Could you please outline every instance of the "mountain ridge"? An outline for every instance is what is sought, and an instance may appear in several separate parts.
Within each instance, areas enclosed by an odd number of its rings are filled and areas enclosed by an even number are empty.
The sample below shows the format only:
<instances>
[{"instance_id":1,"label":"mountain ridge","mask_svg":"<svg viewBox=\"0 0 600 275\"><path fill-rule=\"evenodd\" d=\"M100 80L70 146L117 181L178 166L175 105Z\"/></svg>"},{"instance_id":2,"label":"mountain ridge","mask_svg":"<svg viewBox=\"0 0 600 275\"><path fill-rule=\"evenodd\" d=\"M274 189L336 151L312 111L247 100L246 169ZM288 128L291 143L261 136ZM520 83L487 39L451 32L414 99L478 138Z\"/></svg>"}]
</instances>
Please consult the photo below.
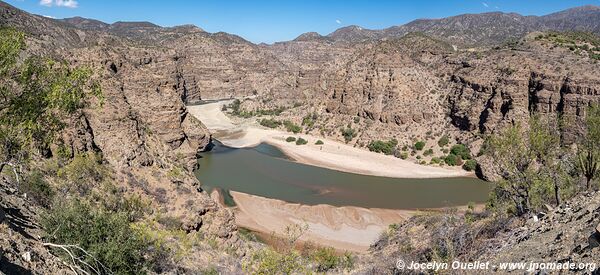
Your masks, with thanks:
<instances>
[{"instance_id":1,"label":"mountain ridge","mask_svg":"<svg viewBox=\"0 0 600 275\"><path fill-rule=\"evenodd\" d=\"M557 31L567 31L571 30L586 31L600 34L600 6L594 5L583 5L540 16L532 15L523 15L513 12L501 12L497 11L481 13L469 13L439 18L421 18L413 20L404 24L391 26L381 29L370 29L355 25L344 26L324 35L313 32L302 33L292 40L273 42L278 43L305 41L309 40L314 41L348 42L353 43L369 42L403 36L411 32L422 32L438 38L445 37L453 43L466 46L476 46L480 44L487 46L502 43L508 40L524 37L528 32L553 30ZM77 17L58 19L48 19L66 23L77 28L94 31L112 29L122 35L128 30L153 29L165 29L176 30L189 26L193 26L199 30L205 32L201 27L189 24L180 26L165 27L147 21L131 22L119 21L112 24L89 18ZM501 26L505 29L501 34L493 34L488 31L492 27L497 28ZM231 34L241 38L248 41L239 35ZM257 45L262 43L254 43L248 42Z\"/></svg>"}]
</instances>

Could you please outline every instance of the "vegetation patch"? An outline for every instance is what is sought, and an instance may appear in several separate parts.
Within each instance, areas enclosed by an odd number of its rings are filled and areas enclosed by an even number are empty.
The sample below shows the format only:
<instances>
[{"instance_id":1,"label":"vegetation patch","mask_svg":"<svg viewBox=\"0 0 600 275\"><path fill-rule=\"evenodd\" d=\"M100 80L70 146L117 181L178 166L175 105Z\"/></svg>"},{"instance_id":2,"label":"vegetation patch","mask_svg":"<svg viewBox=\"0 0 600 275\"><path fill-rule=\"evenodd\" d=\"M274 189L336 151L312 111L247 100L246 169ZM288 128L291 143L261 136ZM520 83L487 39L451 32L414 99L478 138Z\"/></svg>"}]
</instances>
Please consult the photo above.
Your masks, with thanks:
<instances>
[{"instance_id":1,"label":"vegetation patch","mask_svg":"<svg viewBox=\"0 0 600 275\"><path fill-rule=\"evenodd\" d=\"M600 60L600 37L592 33L586 32L551 32L546 34L542 34L535 37L535 40L539 40L548 41L552 43L557 46L567 48L577 54L583 54L594 60Z\"/></svg>"},{"instance_id":2,"label":"vegetation patch","mask_svg":"<svg viewBox=\"0 0 600 275\"><path fill-rule=\"evenodd\" d=\"M296 134L302 131L302 127L288 120L285 120L283 123L283 124L288 132L292 132L292 133Z\"/></svg>"},{"instance_id":3,"label":"vegetation patch","mask_svg":"<svg viewBox=\"0 0 600 275\"><path fill-rule=\"evenodd\" d=\"M414 149L418 151L422 150L425 146L426 145L424 141L419 141L414 144Z\"/></svg>"},{"instance_id":4,"label":"vegetation patch","mask_svg":"<svg viewBox=\"0 0 600 275\"><path fill-rule=\"evenodd\" d=\"M318 116L316 113L313 113L309 114L304 117L303 118L301 126L305 126L308 128L312 128L315 124L318 118Z\"/></svg>"},{"instance_id":5,"label":"vegetation patch","mask_svg":"<svg viewBox=\"0 0 600 275\"><path fill-rule=\"evenodd\" d=\"M391 155L394 154L397 144L398 146L398 142L396 139L392 139L386 142L378 140L374 141L370 141L372 142L367 146L370 151L374 152L383 153L387 155Z\"/></svg>"},{"instance_id":6,"label":"vegetation patch","mask_svg":"<svg viewBox=\"0 0 600 275\"><path fill-rule=\"evenodd\" d=\"M354 129L350 127L346 127L348 128L343 128L341 129L341 133L344 138L345 142L348 143L357 136L357 131Z\"/></svg>"},{"instance_id":7,"label":"vegetation patch","mask_svg":"<svg viewBox=\"0 0 600 275\"><path fill-rule=\"evenodd\" d=\"M300 137L300 139L299 137L296 141L296 145L305 145L309 142L308 141Z\"/></svg>"},{"instance_id":8,"label":"vegetation patch","mask_svg":"<svg viewBox=\"0 0 600 275\"><path fill-rule=\"evenodd\" d=\"M279 121L274 119L264 119L264 118L259 121L259 123L260 125L265 127L272 128L276 128L282 125L282 122Z\"/></svg>"},{"instance_id":9,"label":"vegetation patch","mask_svg":"<svg viewBox=\"0 0 600 275\"><path fill-rule=\"evenodd\" d=\"M449 143L449 139L447 135L443 135L438 141L438 146L440 147L444 147L448 145Z\"/></svg>"}]
</instances>

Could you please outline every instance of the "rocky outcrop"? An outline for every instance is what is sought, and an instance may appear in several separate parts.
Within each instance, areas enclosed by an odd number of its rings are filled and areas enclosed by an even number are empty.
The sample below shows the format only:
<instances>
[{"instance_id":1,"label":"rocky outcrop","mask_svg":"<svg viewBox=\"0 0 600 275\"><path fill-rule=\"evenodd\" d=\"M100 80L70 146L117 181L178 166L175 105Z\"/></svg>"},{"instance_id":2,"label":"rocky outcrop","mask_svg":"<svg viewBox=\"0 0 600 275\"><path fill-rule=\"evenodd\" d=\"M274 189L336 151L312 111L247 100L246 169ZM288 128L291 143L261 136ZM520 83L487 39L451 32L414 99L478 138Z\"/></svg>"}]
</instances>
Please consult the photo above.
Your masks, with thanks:
<instances>
[{"instance_id":1,"label":"rocky outcrop","mask_svg":"<svg viewBox=\"0 0 600 275\"><path fill-rule=\"evenodd\" d=\"M543 273L563 273L553 269L535 268L528 271L529 267L511 270L499 270L500 263L563 263L568 262L578 264L592 263L597 265L580 268L570 269L569 272L584 274L596 274L600 269L595 262L600 252L600 239L594 228L600 215L600 192L581 195L558 207L531 217L526 221L516 218L509 219L486 217L470 222L465 218L456 213L435 213L414 217L383 234L381 239L370 247L370 255L361 259L357 266L357 273L398 274L408 271L399 269L395 264L402 259L407 265L412 261L419 263L436 262L450 264L454 261L467 262L490 262L490 269L478 271L485 273L520 274L524 272ZM464 274L466 270L454 270L450 268L446 272L450 274Z\"/></svg>"},{"instance_id":2,"label":"rocky outcrop","mask_svg":"<svg viewBox=\"0 0 600 275\"><path fill-rule=\"evenodd\" d=\"M195 155L206 148L210 141L210 134L201 123L188 114L185 104L186 97L198 92L197 82L189 81L200 77L190 73L185 53L169 47L160 47L157 41L167 37L173 39L191 33L203 33L200 29L180 28L164 30L158 26L140 23L106 25L84 20L74 20L78 26L25 13L0 2L0 24L23 30L27 35L28 53L47 56L62 60L74 66L85 66L91 68L102 90L103 99L92 99L90 107L72 116L62 134L62 138L73 154L91 151L99 152L108 163L120 188L132 194L139 194L153 203L152 207L159 213L176 218L182 222L182 229L189 231L202 231L225 242L237 242L232 212L217 205L202 188L192 173L197 164ZM141 44L128 31L149 37ZM209 40L205 46L215 43L213 38L200 38ZM207 47L219 53L215 47Z\"/></svg>"},{"instance_id":3,"label":"rocky outcrop","mask_svg":"<svg viewBox=\"0 0 600 275\"><path fill-rule=\"evenodd\" d=\"M30 270L36 270L56 274L66 274L72 272L61 259L50 253L49 249L42 244L40 237L43 234L36 224L39 219L39 214L43 212L42 208L35 205L25 198L19 195L13 184L2 174L0 177L0 273L7 274L29 274Z\"/></svg>"},{"instance_id":4,"label":"rocky outcrop","mask_svg":"<svg viewBox=\"0 0 600 275\"><path fill-rule=\"evenodd\" d=\"M481 255L479 259L486 259L498 262L518 262L525 259L529 262L559 262L592 263L596 264L593 269L576 269L571 271L589 274L600 270L595 262L600 254L600 235L596 234L594 227L600 216L600 194L592 193L580 196L567 203L545 213L539 213L536 217L529 220L523 227L515 229L502 235L501 239L505 242L502 246L492 249ZM512 272L519 273L519 271Z\"/></svg>"}]
</instances>

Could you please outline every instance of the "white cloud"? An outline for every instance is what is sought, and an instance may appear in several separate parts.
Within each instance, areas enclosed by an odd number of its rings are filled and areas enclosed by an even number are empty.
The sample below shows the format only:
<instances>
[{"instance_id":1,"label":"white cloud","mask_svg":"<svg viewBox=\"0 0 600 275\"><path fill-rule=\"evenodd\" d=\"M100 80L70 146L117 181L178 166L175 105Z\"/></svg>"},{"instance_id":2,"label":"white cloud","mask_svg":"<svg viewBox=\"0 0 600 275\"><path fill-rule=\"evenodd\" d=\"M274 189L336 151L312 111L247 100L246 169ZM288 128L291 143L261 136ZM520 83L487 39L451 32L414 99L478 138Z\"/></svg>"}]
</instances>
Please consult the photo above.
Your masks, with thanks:
<instances>
[{"instance_id":1,"label":"white cloud","mask_svg":"<svg viewBox=\"0 0 600 275\"><path fill-rule=\"evenodd\" d=\"M56 19L56 17L48 15L42 15L42 16L47 18Z\"/></svg>"},{"instance_id":2,"label":"white cloud","mask_svg":"<svg viewBox=\"0 0 600 275\"><path fill-rule=\"evenodd\" d=\"M338 24L341 24L342 23L341 20L337 19L334 21Z\"/></svg>"},{"instance_id":3,"label":"white cloud","mask_svg":"<svg viewBox=\"0 0 600 275\"><path fill-rule=\"evenodd\" d=\"M78 2L75 0L40 0L39 4L45 6L50 7L54 6L58 7L77 8L78 6Z\"/></svg>"},{"instance_id":4,"label":"white cloud","mask_svg":"<svg viewBox=\"0 0 600 275\"><path fill-rule=\"evenodd\" d=\"M482 2L482 5L486 7L486 8L490 6L485 2Z\"/></svg>"}]
</instances>

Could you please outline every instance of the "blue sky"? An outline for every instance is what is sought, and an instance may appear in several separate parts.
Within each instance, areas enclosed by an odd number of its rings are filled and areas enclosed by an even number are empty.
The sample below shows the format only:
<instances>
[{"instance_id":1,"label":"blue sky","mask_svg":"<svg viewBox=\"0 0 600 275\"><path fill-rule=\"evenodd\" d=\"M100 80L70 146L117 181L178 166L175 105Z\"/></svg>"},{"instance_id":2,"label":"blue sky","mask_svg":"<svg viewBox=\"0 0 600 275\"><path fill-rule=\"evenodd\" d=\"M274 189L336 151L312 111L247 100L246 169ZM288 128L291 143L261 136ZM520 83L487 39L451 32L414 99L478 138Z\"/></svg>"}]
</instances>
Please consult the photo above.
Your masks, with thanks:
<instances>
[{"instance_id":1,"label":"blue sky","mask_svg":"<svg viewBox=\"0 0 600 275\"><path fill-rule=\"evenodd\" d=\"M314 31L324 35L344 26L357 25L371 29L380 29L395 25L400 25L419 18L438 18L467 13L477 13L494 11L515 12L526 15L542 15L573 7L589 4L600 5L600 0L421 0L416 1L369 0L310 0L300 1L278 0L234 0L230 1L208 0L189 1L177 0L144 0L7 0L10 4L32 13L60 18L79 16L96 19L109 23L117 21L148 21L164 26L171 26L185 24L194 24L210 32L223 31L239 35L255 43L265 42L269 43L290 40L305 32Z\"/></svg>"}]
</instances>

